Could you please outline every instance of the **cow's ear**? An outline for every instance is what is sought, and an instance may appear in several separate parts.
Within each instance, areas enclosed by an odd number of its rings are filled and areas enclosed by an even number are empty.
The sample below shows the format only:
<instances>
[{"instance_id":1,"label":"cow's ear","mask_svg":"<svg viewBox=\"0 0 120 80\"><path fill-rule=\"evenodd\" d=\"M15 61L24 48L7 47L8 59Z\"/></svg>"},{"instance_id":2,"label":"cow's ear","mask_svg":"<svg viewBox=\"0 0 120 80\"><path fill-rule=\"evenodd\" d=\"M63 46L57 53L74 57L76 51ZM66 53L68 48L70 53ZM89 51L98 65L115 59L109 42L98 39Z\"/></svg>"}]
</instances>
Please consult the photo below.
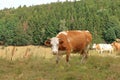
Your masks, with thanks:
<instances>
[{"instance_id":1,"label":"cow's ear","mask_svg":"<svg viewBox=\"0 0 120 80\"><path fill-rule=\"evenodd\" d=\"M47 46L51 46L50 41L51 43L51 39L48 39L43 43Z\"/></svg>"},{"instance_id":2,"label":"cow's ear","mask_svg":"<svg viewBox=\"0 0 120 80\"><path fill-rule=\"evenodd\" d=\"M62 44L63 42L63 40L61 39L59 39L59 44Z\"/></svg>"}]
</instances>

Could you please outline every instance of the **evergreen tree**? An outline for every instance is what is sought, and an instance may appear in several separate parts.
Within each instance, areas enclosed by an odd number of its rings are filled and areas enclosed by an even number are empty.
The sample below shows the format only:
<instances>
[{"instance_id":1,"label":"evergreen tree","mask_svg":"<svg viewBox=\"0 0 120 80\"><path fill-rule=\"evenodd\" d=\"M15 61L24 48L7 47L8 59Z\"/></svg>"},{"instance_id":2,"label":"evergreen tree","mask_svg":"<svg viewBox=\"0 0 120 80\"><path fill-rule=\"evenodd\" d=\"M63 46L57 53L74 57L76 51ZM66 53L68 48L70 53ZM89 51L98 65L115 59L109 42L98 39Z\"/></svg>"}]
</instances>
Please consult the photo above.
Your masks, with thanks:
<instances>
[{"instance_id":1,"label":"evergreen tree","mask_svg":"<svg viewBox=\"0 0 120 80\"><path fill-rule=\"evenodd\" d=\"M115 32L113 28L111 28L107 30L104 34L104 39L105 39L107 43L111 43L111 42L115 41L116 37Z\"/></svg>"}]
</instances>

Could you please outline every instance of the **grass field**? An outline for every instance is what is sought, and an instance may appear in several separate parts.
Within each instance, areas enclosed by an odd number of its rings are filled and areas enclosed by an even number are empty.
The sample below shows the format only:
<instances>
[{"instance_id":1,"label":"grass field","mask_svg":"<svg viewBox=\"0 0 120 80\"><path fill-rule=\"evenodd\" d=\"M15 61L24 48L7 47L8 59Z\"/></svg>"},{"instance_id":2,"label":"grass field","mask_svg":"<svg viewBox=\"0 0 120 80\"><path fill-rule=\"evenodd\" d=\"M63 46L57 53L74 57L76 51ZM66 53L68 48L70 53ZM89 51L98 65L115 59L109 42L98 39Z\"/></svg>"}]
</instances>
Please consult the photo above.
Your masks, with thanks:
<instances>
[{"instance_id":1,"label":"grass field","mask_svg":"<svg viewBox=\"0 0 120 80\"><path fill-rule=\"evenodd\" d=\"M81 64L80 62L81 56L79 55L71 56L69 66L65 61L65 57L62 57L59 64L56 64L55 61L55 56L52 56L50 53L50 48L46 48L39 46L27 46L27 48L25 47L9 47L1 48L1 52L4 52L4 56L3 53L0 53L1 56L0 61L0 80L120 80L120 59L119 55L115 56L117 55L113 53L112 55L107 53L103 54L99 54L97 53L93 50L90 51L90 54L86 62L87 63ZM11 60L11 56L12 58L14 60ZM12 55L13 53L13 57ZM22 57L19 57L20 56Z\"/></svg>"}]
</instances>

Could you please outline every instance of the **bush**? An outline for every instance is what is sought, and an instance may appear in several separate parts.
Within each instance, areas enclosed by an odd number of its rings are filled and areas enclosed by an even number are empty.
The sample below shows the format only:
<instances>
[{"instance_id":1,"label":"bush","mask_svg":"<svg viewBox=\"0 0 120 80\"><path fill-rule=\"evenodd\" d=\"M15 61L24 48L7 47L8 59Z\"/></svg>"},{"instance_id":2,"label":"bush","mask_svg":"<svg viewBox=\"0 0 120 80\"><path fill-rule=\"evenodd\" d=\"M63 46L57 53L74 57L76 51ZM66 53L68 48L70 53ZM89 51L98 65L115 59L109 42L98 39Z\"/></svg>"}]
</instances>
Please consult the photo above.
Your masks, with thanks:
<instances>
[{"instance_id":1,"label":"bush","mask_svg":"<svg viewBox=\"0 0 120 80\"><path fill-rule=\"evenodd\" d=\"M116 37L119 38L120 38L120 27L117 27L114 29Z\"/></svg>"},{"instance_id":2,"label":"bush","mask_svg":"<svg viewBox=\"0 0 120 80\"><path fill-rule=\"evenodd\" d=\"M113 28L108 29L105 33L104 31L104 38L107 43L111 43L111 42L115 41L116 37L116 36L115 32Z\"/></svg>"}]
</instances>

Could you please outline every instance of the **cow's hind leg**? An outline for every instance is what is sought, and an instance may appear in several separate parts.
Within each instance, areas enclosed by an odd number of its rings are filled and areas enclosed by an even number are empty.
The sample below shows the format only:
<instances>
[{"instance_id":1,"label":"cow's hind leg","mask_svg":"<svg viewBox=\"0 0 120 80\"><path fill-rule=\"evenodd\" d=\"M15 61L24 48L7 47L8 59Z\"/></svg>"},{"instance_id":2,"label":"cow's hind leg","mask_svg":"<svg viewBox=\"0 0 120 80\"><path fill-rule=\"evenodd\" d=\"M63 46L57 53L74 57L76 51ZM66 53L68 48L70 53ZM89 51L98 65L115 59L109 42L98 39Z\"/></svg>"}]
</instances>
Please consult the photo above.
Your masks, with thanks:
<instances>
[{"instance_id":1,"label":"cow's hind leg","mask_svg":"<svg viewBox=\"0 0 120 80\"><path fill-rule=\"evenodd\" d=\"M88 57L88 56L90 45L87 45L86 48L81 51L82 56L81 63L84 63L86 58Z\"/></svg>"},{"instance_id":2,"label":"cow's hind leg","mask_svg":"<svg viewBox=\"0 0 120 80\"><path fill-rule=\"evenodd\" d=\"M81 64L82 63L84 63L86 58L89 57L87 55L87 51L83 50L81 54L82 54Z\"/></svg>"}]
</instances>

